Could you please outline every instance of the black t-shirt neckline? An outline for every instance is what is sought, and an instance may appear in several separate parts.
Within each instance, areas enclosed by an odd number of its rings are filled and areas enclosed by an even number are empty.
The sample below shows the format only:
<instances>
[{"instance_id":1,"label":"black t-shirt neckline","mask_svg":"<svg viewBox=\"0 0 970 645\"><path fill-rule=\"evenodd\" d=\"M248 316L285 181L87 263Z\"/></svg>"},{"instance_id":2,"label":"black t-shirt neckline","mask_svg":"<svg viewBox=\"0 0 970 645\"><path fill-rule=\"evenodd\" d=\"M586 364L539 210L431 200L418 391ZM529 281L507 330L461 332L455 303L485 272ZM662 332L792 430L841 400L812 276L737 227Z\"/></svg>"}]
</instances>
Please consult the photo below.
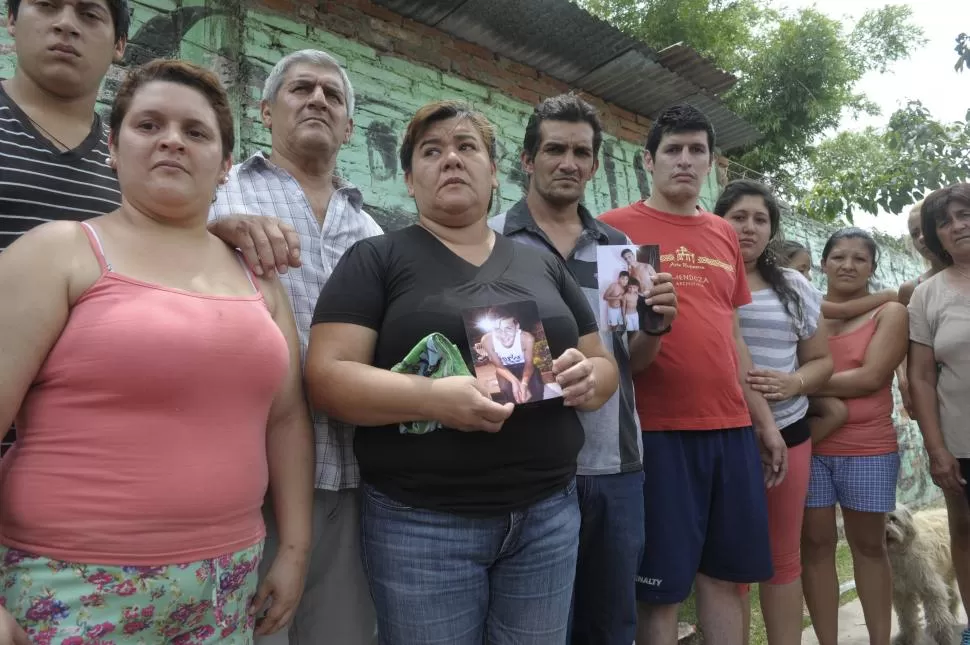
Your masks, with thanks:
<instances>
[{"instance_id":1,"label":"black t-shirt neckline","mask_svg":"<svg viewBox=\"0 0 970 645\"><path fill-rule=\"evenodd\" d=\"M454 252L429 230L419 225L413 225L433 242L432 248L436 260L449 269L460 273L472 281L480 283L489 283L499 278L508 268L513 260L514 250L513 243L503 236L493 233L495 240L492 250L487 259L479 266L472 264Z\"/></svg>"}]
</instances>

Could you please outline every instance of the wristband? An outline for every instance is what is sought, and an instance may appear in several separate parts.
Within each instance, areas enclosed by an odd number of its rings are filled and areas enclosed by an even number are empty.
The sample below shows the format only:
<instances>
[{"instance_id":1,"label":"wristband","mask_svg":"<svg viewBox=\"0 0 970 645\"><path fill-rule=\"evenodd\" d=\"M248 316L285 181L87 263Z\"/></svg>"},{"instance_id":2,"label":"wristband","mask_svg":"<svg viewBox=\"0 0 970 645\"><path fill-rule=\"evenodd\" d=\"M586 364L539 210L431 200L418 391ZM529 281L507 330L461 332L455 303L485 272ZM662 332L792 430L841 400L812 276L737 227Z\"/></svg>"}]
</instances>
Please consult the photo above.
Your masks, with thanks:
<instances>
[{"instance_id":1,"label":"wristband","mask_svg":"<svg viewBox=\"0 0 970 645\"><path fill-rule=\"evenodd\" d=\"M668 324L668 326L663 329L657 331L647 330L643 330L647 335L654 336L661 336L666 334L670 332L672 328L672 325Z\"/></svg>"},{"instance_id":2,"label":"wristband","mask_svg":"<svg viewBox=\"0 0 970 645\"><path fill-rule=\"evenodd\" d=\"M799 390L798 388L797 394L803 393L805 388L805 382L803 376L797 371L793 373L798 379L800 383Z\"/></svg>"}]
</instances>

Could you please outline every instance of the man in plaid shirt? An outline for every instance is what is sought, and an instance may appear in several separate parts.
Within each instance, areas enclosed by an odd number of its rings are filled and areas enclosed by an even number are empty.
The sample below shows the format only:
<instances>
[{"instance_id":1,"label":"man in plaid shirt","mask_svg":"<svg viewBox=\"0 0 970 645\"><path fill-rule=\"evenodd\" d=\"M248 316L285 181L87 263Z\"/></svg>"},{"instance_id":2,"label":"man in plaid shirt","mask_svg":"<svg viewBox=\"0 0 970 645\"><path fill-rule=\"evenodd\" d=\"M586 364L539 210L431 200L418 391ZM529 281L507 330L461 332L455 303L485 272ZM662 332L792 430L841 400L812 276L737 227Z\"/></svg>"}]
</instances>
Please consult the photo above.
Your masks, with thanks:
<instances>
[{"instance_id":1,"label":"man in plaid shirt","mask_svg":"<svg viewBox=\"0 0 970 645\"><path fill-rule=\"evenodd\" d=\"M257 273L277 272L287 290L295 316L305 359L312 316L319 294L343 253L356 242L383 232L362 208L363 200L360 190L334 175L339 148L349 141L353 127L354 91L345 71L332 56L316 49L291 53L277 63L265 83L261 108L262 121L271 131L272 148L269 156L259 152L232 168L226 184L219 189L210 217L210 230L221 237L235 240ZM292 644L328 643L367 645L376 642L376 619L360 561L358 503L359 474L353 451L353 426L315 414L316 460L312 534L304 595L287 636ZM271 522L272 513L267 513L267 541L263 562L271 563L273 550L292 547L281 543ZM262 644L286 644L286 632L260 639ZM278 226L267 226L267 218L278 220ZM276 575L271 571L261 570L261 577ZM239 213L252 213L247 217L232 217Z\"/></svg>"}]
</instances>

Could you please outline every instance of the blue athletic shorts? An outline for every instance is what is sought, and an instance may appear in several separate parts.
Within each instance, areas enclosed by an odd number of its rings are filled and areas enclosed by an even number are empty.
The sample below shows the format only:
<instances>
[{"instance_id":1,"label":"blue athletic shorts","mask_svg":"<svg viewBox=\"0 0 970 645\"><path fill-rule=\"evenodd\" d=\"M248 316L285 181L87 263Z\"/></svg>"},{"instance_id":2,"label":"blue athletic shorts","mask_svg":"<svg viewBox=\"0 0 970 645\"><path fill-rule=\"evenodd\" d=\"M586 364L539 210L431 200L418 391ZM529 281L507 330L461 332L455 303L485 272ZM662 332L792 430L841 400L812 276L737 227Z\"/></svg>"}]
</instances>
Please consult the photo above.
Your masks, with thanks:
<instances>
[{"instance_id":1,"label":"blue athletic shorts","mask_svg":"<svg viewBox=\"0 0 970 645\"><path fill-rule=\"evenodd\" d=\"M808 493L806 501L806 508L825 508L833 506L837 503L844 508L860 512L889 513L895 509L897 484L900 462L899 454L894 452L880 455L866 456L833 456L813 455Z\"/></svg>"},{"instance_id":2,"label":"blue athletic shorts","mask_svg":"<svg viewBox=\"0 0 970 645\"><path fill-rule=\"evenodd\" d=\"M756 435L751 427L705 431L643 431L644 468L645 549L636 581L638 601L654 604L675 604L687 599L697 572L716 579L738 583L763 582L773 577L763 472Z\"/></svg>"}]
</instances>

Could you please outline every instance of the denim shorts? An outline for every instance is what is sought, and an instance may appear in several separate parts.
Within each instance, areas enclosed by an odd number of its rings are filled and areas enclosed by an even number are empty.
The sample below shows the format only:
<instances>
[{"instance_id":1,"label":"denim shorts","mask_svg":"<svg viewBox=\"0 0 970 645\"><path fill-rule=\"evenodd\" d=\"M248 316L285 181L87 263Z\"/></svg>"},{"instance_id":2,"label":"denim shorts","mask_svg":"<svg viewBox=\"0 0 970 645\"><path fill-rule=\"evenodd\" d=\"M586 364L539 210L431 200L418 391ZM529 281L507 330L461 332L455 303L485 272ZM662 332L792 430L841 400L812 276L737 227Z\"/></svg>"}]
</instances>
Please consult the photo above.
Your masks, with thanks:
<instances>
[{"instance_id":1,"label":"denim shorts","mask_svg":"<svg viewBox=\"0 0 970 645\"><path fill-rule=\"evenodd\" d=\"M900 462L899 454L895 452L880 455L866 456L829 456L813 455L806 508L825 508L833 506L837 503L844 508L860 512L889 513L895 509L897 484Z\"/></svg>"}]
</instances>

